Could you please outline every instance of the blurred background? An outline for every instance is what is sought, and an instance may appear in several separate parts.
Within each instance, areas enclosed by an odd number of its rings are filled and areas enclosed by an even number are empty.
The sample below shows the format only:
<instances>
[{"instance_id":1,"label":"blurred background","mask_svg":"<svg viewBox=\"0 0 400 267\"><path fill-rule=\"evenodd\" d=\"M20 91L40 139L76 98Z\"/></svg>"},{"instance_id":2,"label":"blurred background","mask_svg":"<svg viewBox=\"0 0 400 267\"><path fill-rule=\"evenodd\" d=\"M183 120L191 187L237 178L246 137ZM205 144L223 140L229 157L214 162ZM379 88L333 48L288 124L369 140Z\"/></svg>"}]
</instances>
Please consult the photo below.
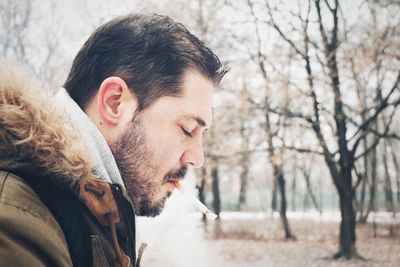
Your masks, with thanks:
<instances>
[{"instance_id":1,"label":"blurred background","mask_svg":"<svg viewBox=\"0 0 400 267\"><path fill-rule=\"evenodd\" d=\"M167 15L182 23L208 45L231 69L215 93L213 125L205 137L206 167L189 173L185 183L186 189L202 201L220 217L214 222L207 222L181 192L174 193L162 215L156 218L138 218L138 241L148 244L141 261L144 266L400 266L400 88L400 0L353 0L349 1L327 0L194 0L190 1L176 0L163 1L115 0L60 1L52 0L0 0L0 48L2 57L25 66L42 82L43 88L56 91L65 81L74 56L94 29L111 18L131 12L152 13Z\"/></svg>"}]
</instances>

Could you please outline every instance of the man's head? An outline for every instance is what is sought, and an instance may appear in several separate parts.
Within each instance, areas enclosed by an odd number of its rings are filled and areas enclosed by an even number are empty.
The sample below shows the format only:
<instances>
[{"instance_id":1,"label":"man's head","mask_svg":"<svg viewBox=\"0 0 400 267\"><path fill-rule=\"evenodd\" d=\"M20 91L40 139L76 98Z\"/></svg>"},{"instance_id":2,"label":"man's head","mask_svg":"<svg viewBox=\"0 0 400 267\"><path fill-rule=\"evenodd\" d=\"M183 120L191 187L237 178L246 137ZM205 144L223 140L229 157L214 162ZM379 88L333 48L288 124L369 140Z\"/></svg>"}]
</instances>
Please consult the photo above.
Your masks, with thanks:
<instances>
[{"instance_id":1,"label":"man's head","mask_svg":"<svg viewBox=\"0 0 400 267\"><path fill-rule=\"evenodd\" d=\"M146 216L154 216L160 213L167 198L173 190L173 181L183 178L188 164L199 168L203 163L202 134L205 128L210 125L212 117L211 102L213 89L226 72L216 55L183 26L166 17L155 15L130 15L112 20L95 31L76 56L70 73L64 86L71 96L95 123L108 142L116 160L129 195L132 199L137 213Z\"/></svg>"}]
</instances>

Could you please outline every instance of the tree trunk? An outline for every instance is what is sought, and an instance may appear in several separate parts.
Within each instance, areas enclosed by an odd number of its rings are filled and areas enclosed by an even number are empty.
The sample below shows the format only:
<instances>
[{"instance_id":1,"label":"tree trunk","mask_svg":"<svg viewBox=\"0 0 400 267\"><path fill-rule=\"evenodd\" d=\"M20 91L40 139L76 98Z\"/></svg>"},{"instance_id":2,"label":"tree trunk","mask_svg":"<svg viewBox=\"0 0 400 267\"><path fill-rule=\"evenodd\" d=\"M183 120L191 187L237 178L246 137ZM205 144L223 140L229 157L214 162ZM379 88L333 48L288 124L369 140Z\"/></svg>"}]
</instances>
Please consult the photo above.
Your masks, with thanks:
<instances>
[{"instance_id":1,"label":"tree trunk","mask_svg":"<svg viewBox=\"0 0 400 267\"><path fill-rule=\"evenodd\" d=\"M364 217L365 202L366 188L368 176L369 172L368 171L369 164L368 163L368 154L363 155L364 170L363 174L360 174L364 177L363 178L361 186L361 194L359 203L358 208L359 213L358 222L361 223L366 223L366 217ZM368 150L367 149L367 140L368 139L364 138L363 143L364 151Z\"/></svg>"},{"instance_id":2,"label":"tree trunk","mask_svg":"<svg viewBox=\"0 0 400 267\"><path fill-rule=\"evenodd\" d=\"M240 188L238 204L238 209L241 210L246 203L246 196L248 180L249 167L248 160L248 155L243 155L242 158L242 171L240 177Z\"/></svg>"},{"instance_id":3,"label":"tree trunk","mask_svg":"<svg viewBox=\"0 0 400 267\"><path fill-rule=\"evenodd\" d=\"M271 208L272 212L277 211L277 183L275 179L274 178L273 187L271 203Z\"/></svg>"},{"instance_id":4,"label":"tree trunk","mask_svg":"<svg viewBox=\"0 0 400 267\"><path fill-rule=\"evenodd\" d=\"M292 210L295 211L296 211L296 193L297 195L296 188L296 178L294 174L292 182Z\"/></svg>"},{"instance_id":5,"label":"tree trunk","mask_svg":"<svg viewBox=\"0 0 400 267\"><path fill-rule=\"evenodd\" d=\"M307 193L309 197L310 197L313 204L316 209L321 213L321 210L318 204L317 200L313 191L312 192L312 188L310 180L310 173L304 170L303 169L303 174L306 181Z\"/></svg>"},{"instance_id":6,"label":"tree trunk","mask_svg":"<svg viewBox=\"0 0 400 267\"><path fill-rule=\"evenodd\" d=\"M370 196L368 208L366 213L363 219L366 222L370 212L372 211L374 212L376 208L375 205L375 197L377 186L377 178L376 180L377 172L377 163L376 165L377 156L376 154L377 152L375 147L370 153L371 157L370 159L371 171L371 177L370 192Z\"/></svg>"},{"instance_id":7,"label":"tree trunk","mask_svg":"<svg viewBox=\"0 0 400 267\"><path fill-rule=\"evenodd\" d=\"M396 175L397 194L397 200L400 205L400 166L399 162L395 153L396 150L394 146L392 144L391 146L391 152L393 160L393 163L395 167Z\"/></svg>"},{"instance_id":8,"label":"tree trunk","mask_svg":"<svg viewBox=\"0 0 400 267\"><path fill-rule=\"evenodd\" d=\"M217 218L218 220L220 216L221 206L220 196L219 183L218 163L216 160L215 160L211 171L212 181L213 202L213 208L216 215L218 216Z\"/></svg>"},{"instance_id":9,"label":"tree trunk","mask_svg":"<svg viewBox=\"0 0 400 267\"><path fill-rule=\"evenodd\" d=\"M361 193L360 200L358 204L358 211L360 212L358 222L363 223L367 222L366 221L364 215L365 200L366 188L366 184L367 176L363 176L363 178L361 186Z\"/></svg>"},{"instance_id":10,"label":"tree trunk","mask_svg":"<svg viewBox=\"0 0 400 267\"><path fill-rule=\"evenodd\" d=\"M376 148L373 148L370 153L366 154L364 161L365 167L367 171L364 172L367 176L363 178L365 180L369 179L367 177L369 177L371 181L369 188L369 198L368 205L365 211L364 207L362 212L359 217L358 222L361 223L366 223L368 218L371 211L375 211L375 195L377 184L376 173L377 175L376 154ZM364 187L364 183L362 186Z\"/></svg>"},{"instance_id":11,"label":"tree trunk","mask_svg":"<svg viewBox=\"0 0 400 267\"><path fill-rule=\"evenodd\" d=\"M394 211L394 207L393 194L392 190L391 179L389 171L388 163L387 152L386 144L384 143L383 153L382 157L385 173L384 189L385 195L385 199L387 211L392 212Z\"/></svg>"},{"instance_id":12,"label":"tree trunk","mask_svg":"<svg viewBox=\"0 0 400 267\"><path fill-rule=\"evenodd\" d=\"M285 181L282 169L282 166L278 166L274 165L274 175L277 182L276 183L278 186L279 191L280 195L280 212L279 210L281 220L285 235L285 239L295 239L295 237L292 233L290 229L289 223L287 219L286 213L287 205L286 196L285 185Z\"/></svg>"},{"instance_id":13,"label":"tree trunk","mask_svg":"<svg viewBox=\"0 0 400 267\"><path fill-rule=\"evenodd\" d=\"M355 231L355 214L353 206L353 196L352 189L345 186L345 188L337 188L338 190L340 201L340 207L342 219L340 225L340 245L339 252L333 258L338 258L343 257L349 259L357 255L355 247L356 238ZM351 173L345 174L343 175L347 176L352 174ZM345 178L348 179L348 177Z\"/></svg>"}]
</instances>

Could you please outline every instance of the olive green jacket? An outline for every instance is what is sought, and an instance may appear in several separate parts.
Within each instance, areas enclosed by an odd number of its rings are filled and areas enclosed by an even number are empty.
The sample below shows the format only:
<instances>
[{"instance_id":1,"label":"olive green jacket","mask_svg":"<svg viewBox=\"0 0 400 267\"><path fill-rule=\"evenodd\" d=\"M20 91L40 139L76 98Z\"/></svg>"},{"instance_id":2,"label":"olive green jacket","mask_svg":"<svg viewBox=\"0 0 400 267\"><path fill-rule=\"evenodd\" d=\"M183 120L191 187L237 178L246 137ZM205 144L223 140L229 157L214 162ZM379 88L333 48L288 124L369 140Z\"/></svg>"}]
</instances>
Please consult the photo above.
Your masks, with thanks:
<instances>
[{"instance_id":1,"label":"olive green jacket","mask_svg":"<svg viewBox=\"0 0 400 267\"><path fill-rule=\"evenodd\" d=\"M72 262L68 251L68 247L63 233L59 225L50 212L31 188L24 180L8 172L0 171L0 266L72 266Z\"/></svg>"}]
</instances>

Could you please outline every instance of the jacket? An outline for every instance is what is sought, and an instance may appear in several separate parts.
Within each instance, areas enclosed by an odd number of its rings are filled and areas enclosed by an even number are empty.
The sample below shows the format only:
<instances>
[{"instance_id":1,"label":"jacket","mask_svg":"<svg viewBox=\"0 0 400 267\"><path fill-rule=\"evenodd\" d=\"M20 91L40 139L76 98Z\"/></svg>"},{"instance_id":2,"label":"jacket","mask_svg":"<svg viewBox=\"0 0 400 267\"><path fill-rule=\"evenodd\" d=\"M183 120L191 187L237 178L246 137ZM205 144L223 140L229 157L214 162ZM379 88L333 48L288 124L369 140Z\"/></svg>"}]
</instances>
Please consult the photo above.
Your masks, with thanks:
<instances>
[{"instance_id":1,"label":"jacket","mask_svg":"<svg viewBox=\"0 0 400 267\"><path fill-rule=\"evenodd\" d=\"M121 185L110 183L101 179L93 169L90 152L85 145L85 141L68 118L51 101L54 93L42 89L29 80L13 71L0 66L0 266L135 266L136 257L134 208L130 199Z\"/></svg>"}]
</instances>

